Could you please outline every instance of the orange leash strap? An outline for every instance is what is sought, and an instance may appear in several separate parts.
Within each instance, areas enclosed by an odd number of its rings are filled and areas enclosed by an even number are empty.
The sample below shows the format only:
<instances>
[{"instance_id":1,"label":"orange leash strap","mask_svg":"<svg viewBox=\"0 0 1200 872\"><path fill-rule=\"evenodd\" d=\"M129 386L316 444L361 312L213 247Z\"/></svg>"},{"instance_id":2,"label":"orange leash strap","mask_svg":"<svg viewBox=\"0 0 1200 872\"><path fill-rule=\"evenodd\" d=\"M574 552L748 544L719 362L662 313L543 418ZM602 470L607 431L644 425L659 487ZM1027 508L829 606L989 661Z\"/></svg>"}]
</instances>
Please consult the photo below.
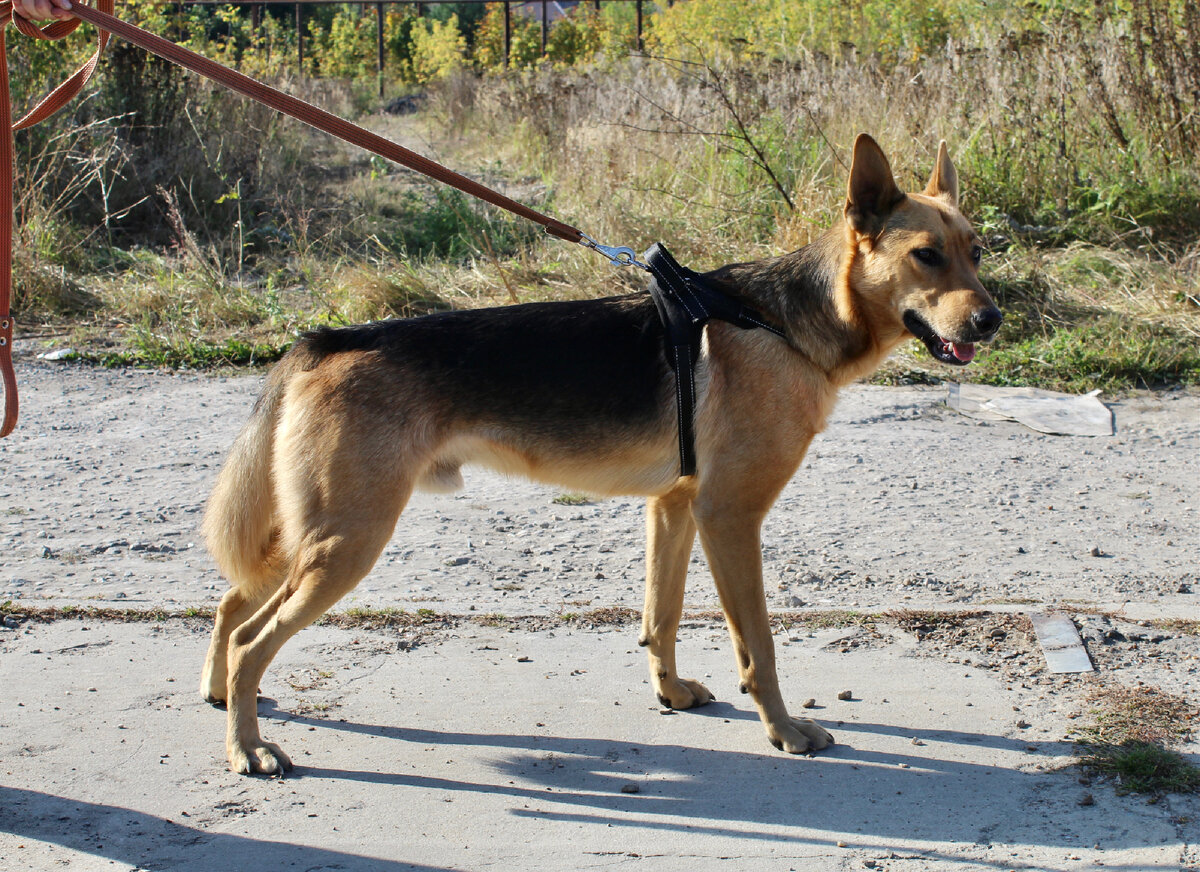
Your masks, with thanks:
<instances>
[{"instance_id":1,"label":"orange leash strap","mask_svg":"<svg viewBox=\"0 0 1200 872\"><path fill-rule=\"evenodd\" d=\"M14 203L13 183L14 167L14 151L13 132L40 122L64 106L79 92L95 70L108 39L108 33L100 32L96 51L86 63L14 125L12 116L5 37L9 23L15 24L20 31L31 38L47 40L61 39L73 32L80 24L79 19L56 21L42 28L13 13L11 0L4 0L0 5L0 378L4 386L4 415L0 427L0 439L12 432L17 422L19 401L12 359L13 321L11 312ZM112 12L113 0L100 0L100 7L107 12Z\"/></svg>"}]
</instances>

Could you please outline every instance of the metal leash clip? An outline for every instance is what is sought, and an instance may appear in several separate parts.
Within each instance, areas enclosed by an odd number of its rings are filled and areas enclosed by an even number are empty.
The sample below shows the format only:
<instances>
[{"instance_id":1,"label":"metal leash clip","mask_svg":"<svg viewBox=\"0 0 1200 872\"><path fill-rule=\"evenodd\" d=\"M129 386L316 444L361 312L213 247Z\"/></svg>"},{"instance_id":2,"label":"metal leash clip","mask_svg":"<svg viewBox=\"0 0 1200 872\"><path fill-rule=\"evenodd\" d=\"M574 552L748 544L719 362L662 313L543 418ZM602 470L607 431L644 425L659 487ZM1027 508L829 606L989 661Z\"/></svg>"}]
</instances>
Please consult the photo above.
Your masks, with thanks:
<instances>
[{"instance_id":1,"label":"metal leash clip","mask_svg":"<svg viewBox=\"0 0 1200 872\"><path fill-rule=\"evenodd\" d=\"M637 260L636 252L631 247L619 246L608 246L600 244L595 240L585 234L581 234L580 244L596 251L609 259L611 264L615 266L634 266L648 272L650 271L649 266Z\"/></svg>"}]
</instances>

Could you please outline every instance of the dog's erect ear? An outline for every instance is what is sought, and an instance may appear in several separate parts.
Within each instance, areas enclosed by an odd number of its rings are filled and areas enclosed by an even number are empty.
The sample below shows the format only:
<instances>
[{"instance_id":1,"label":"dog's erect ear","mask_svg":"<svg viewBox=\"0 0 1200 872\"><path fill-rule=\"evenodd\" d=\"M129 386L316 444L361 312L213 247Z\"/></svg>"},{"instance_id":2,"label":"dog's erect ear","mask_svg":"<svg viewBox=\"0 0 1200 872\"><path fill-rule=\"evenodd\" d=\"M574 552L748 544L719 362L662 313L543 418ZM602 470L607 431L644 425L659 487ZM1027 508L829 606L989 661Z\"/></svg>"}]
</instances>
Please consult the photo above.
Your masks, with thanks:
<instances>
[{"instance_id":1,"label":"dog's erect ear","mask_svg":"<svg viewBox=\"0 0 1200 872\"><path fill-rule=\"evenodd\" d=\"M956 170L950 158L946 142L942 140L939 146L937 158L932 174L924 191L926 195L933 197L942 197L948 199L951 205L958 207L958 183Z\"/></svg>"},{"instance_id":2,"label":"dog's erect ear","mask_svg":"<svg viewBox=\"0 0 1200 872\"><path fill-rule=\"evenodd\" d=\"M847 221L854 230L863 235L876 236L883 228L885 219L892 210L905 196L896 185L888 159L873 138L866 134L860 134L855 141L844 214Z\"/></svg>"}]
</instances>

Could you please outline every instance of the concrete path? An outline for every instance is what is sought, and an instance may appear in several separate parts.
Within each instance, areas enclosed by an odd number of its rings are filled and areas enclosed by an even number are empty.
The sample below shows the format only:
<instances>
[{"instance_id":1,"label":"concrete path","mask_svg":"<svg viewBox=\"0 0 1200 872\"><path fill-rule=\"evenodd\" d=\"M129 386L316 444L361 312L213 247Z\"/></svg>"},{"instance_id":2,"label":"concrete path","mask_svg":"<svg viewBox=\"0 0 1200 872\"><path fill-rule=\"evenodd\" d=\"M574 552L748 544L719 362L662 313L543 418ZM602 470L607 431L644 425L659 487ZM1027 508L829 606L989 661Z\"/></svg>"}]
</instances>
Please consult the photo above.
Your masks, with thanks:
<instances>
[{"instance_id":1,"label":"concrete path","mask_svg":"<svg viewBox=\"0 0 1200 872\"><path fill-rule=\"evenodd\" d=\"M721 700L697 712L667 713L655 704L632 625L609 630L511 631L471 624L417 638L392 631L312 627L285 649L261 689L263 735L283 745L298 766L287 779L246 778L227 772L223 757L223 712L201 702L195 687L208 629L201 622L176 620L157 625L65 620L6 631L0 663L0 855L5 869L563 870L628 868L637 860L656 870L734 869L1039 870L1168 870L1196 864L1200 800L1170 796L1154 804L1098 784L1082 785L1064 737L1081 678L1056 690L920 653L914 636L886 629L874 643L847 648L856 631L840 628L779 634L780 672L794 711L807 695L818 701L810 713L834 732L838 745L812 758L790 757L770 749L748 698L739 695L724 629L697 621L681 633L681 659Z\"/></svg>"}]
</instances>

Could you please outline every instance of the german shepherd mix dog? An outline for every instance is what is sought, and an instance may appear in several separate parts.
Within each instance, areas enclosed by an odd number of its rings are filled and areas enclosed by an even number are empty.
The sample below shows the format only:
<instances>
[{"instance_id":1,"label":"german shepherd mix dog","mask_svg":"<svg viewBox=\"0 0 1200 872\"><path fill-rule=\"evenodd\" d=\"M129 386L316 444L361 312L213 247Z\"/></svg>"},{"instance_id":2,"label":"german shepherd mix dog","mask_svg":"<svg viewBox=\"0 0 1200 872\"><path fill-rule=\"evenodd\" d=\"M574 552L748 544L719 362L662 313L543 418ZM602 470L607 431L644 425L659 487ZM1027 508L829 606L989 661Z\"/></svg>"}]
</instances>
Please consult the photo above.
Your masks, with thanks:
<instances>
[{"instance_id":1,"label":"german shepherd mix dog","mask_svg":"<svg viewBox=\"0 0 1200 872\"><path fill-rule=\"evenodd\" d=\"M863 134L855 143L843 219L814 243L776 259L724 266L704 278L783 328L786 338L717 321L708 323L696 368L695 475L680 478L674 375L664 345L664 328L649 294L460 311L305 334L272 372L221 473L204 520L208 547L232 585L219 606L200 686L206 700L228 702L227 755L233 771L271 773L292 768L287 755L259 735L255 694L266 668L286 640L321 616L371 570L415 487L442 491L462 486L460 467L470 462L597 494L647 495L646 595L640 642L647 650L652 684L663 705L684 710L714 699L705 685L677 674L675 646L689 555L698 531L731 632L743 691L751 694L772 745L793 754L822 749L834 740L821 725L789 716L779 688L761 571L760 524L825 423L840 387L873 371L897 345L914 335L941 362L963 366L997 330L1002 316L977 278L980 241L957 208L957 176L944 142L925 191L906 195L898 189L887 159L875 141Z\"/></svg>"}]
</instances>

